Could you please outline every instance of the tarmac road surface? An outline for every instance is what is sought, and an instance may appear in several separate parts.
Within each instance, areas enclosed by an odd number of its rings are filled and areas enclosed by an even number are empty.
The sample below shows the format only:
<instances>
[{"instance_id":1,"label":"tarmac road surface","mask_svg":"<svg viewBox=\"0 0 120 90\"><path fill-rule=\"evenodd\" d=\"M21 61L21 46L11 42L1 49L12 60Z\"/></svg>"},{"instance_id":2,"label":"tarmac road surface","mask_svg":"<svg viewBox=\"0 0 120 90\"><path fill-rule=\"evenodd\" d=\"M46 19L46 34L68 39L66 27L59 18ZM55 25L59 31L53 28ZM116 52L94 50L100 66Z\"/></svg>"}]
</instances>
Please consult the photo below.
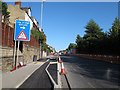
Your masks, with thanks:
<instances>
[{"instance_id":1,"label":"tarmac road surface","mask_svg":"<svg viewBox=\"0 0 120 90\"><path fill-rule=\"evenodd\" d=\"M105 62L93 60L85 59L79 57L71 56L61 56L62 59L64 63L65 69L67 71L67 75L66 75L68 79L69 83L72 89L73 88L120 88L120 69L119 71L120 66L116 64L113 64Z\"/></svg>"}]
</instances>

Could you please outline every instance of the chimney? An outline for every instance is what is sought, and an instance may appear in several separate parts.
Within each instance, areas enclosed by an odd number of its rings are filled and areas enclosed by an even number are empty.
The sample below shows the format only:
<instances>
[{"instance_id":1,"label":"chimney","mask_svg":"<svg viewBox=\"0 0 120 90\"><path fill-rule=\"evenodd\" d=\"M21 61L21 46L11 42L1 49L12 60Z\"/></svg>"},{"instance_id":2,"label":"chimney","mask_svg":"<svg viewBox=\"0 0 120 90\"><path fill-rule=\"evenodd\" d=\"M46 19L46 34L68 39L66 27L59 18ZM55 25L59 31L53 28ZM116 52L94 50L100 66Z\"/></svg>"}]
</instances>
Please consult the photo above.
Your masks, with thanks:
<instances>
[{"instance_id":1,"label":"chimney","mask_svg":"<svg viewBox=\"0 0 120 90\"><path fill-rule=\"evenodd\" d=\"M15 3L15 7L16 6L20 8L21 8L21 0L17 0Z\"/></svg>"}]
</instances>

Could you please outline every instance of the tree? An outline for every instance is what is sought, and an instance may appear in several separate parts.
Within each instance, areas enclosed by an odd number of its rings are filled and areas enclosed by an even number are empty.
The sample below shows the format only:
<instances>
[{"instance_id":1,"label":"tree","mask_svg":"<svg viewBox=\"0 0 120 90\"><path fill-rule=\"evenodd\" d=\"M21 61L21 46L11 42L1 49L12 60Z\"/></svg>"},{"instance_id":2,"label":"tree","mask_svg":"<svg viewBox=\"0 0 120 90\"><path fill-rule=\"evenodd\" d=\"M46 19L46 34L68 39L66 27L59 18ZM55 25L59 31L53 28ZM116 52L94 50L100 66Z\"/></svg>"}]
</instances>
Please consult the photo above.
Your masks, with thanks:
<instances>
[{"instance_id":1,"label":"tree","mask_svg":"<svg viewBox=\"0 0 120 90\"><path fill-rule=\"evenodd\" d=\"M76 48L76 44L72 43L70 43L68 47L68 51L69 50Z\"/></svg>"},{"instance_id":2,"label":"tree","mask_svg":"<svg viewBox=\"0 0 120 90\"><path fill-rule=\"evenodd\" d=\"M77 51L78 54L83 48L82 46L83 44L82 45L83 42L83 38L78 34L76 38L76 41L75 41L77 45L76 47Z\"/></svg>"},{"instance_id":3,"label":"tree","mask_svg":"<svg viewBox=\"0 0 120 90\"><path fill-rule=\"evenodd\" d=\"M0 12L2 12L2 2L0 0Z\"/></svg>"},{"instance_id":4,"label":"tree","mask_svg":"<svg viewBox=\"0 0 120 90\"><path fill-rule=\"evenodd\" d=\"M115 18L114 23L113 21L112 27L109 31L108 34L110 38L110 39L115 40L116 40L120 39L119 35L120 33L120 20L117 18Z\"/></svg>"},{"instance_id":5,"label":"tree","mask_svg":"<svg viewBox=\"0 0 120 90\"><path fill-rule=\"evenodd\" d=\"M110 49L112 54L115 54L120 55L120 42L119 44L120 40L120 20L117 18L116 17L112 25L111 29L109 29L108 35L109 47Z\"/></svg>"},{"instance_id":6,"label":"tree","mask_svg":"<svg viewBox=\"0 0 120 90\"><path fill-rule=\"evenodd\" d=\"M7 11L8 8L6 3L4 2L0 2L2 5L2 14L4 17L4 21L7 25L9 21L10 12Z\"/></svg>"},{"instance_id":7,"label":"tree","mask_svg":"<svg viewBox=\"0 0 120 90\"><path fill-rule=\"evenodd\" d=\"M104 31L103 33L102 30L99 26L95 21L91 19L85 27L86 30L85 31L86 34L83 36L84 42L86 45L87 46L85 46L88 53L97 53L98 49L99 51L100 46L99 42L101 41L99 40L102 40L104 35Z\"/></svg>"},{"instance_id":8,"label":"tree","mask_svg":"<svg viewBox=\"0 0 120 90\"><path fill-rule=\"evenodd\" d=\"M79 34L78 34L76 38L76 41L75 41L78 46L79 43L82 39Z\"/></svg>"},{"instance_id":9,"label":"tree","mask_svg":"<svg viewBox=\"0 0 120 90\"><path fill-rule=\"evenodd\" d=\"M32 28L31 33L31 34L34 38L38 40L38 41L41 45L41 49L45 51L47 51L47 50L46 37L44 33L39 31L35 28Z\"/></svg>"},{"instance_id":10,"label":"tree","mask_svg":"<svg viewBox=\"0 0 120 90\"><path fill-rule=\"evenodd\" d=\"M46 43L46 37L44 33L37 30L38 29L32 28L31 32L32 36L40 42L42 43Z\"/></svg>"},{"instance_id":11,"label":"tree","mask_svg":"<svg viewBox=\"0 0 120 90\"><path fill-rule=\"evenodd\" d=\"M85 27L86 31L85 29L85 33L83 37L80 37L80 35L77 35L76 39L75 43L76 41L76 45L77 53L88 54L103 54L107 55L105 54L110 55L120 55L120 42L119 44L120 40L120 19L116 18L115 19L112 25L112 26L109 30L109 31L104 33L97 23L93 20L90 20ZM69 49L73 46L70 44L68 48Z\"/></svg>"},{"instance_id":12,"label":"tree","mask_svg":"<svg viewBox=\"0 0 120 90\"><path fill-rule=\"evenodd\" d=\"M89 40L93 39L93 40L102 38L104 33L103 33L101 28L99 26L95 21L91 19L85 27L86 30L85 31L86 33L83 38L87 40Z\"/></svg>"}]
</instances>

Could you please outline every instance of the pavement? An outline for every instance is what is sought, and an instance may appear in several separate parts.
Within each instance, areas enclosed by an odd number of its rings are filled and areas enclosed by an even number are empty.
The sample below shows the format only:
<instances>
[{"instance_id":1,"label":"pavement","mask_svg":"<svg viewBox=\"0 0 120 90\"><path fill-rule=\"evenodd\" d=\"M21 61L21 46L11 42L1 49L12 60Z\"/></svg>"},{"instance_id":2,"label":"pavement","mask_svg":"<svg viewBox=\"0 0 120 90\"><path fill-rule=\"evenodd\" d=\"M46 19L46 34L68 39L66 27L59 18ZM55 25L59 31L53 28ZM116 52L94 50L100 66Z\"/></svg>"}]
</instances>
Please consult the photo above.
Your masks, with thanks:
<instances>
[{"instance_id":1,"label":"pavement","mask_svg":"<svg viewBox=\"0 0 120 90\"><path fill-rule=\"evenodd\" d=\"M43 61L41 62L33 62L29 64L27 64L27 65L16 70L12 72L10 72L2 73L2 88L17 88L27 79L40 67L47 61Z\"/></svg>"},{"instance_id":2,"label":"pavement","mask_svg":"<svg viewBox=\"0 0 120 90\"><path fill-rule=\"evenodd\" d=\"M0 90L2 89L2 74L0 70Z\"/></svg>"},{"instance_id":3,"label":"pavement","mask_svg":"<svg viewBox=\"0 0 120 90\"><path fill-rule=\"evenodd\" d=\"M49 61L45 59L41 60L39 60L35 62L30 63L25 66L20 68L16 70L11 72L1 73L0 76L1 74L0 80L2 81L1 84L2 82L2 87L0 87L1 90L1 88L5 89L14 88L19 88L17 89L22 88L49 88L53 89L53 87L55 88L62 88L60 89L68 88L66 89L70 90L68 86L68 83L66 79L65 75L60 75L60 71L61 67L60 63L56 62L54 62L54 60L49 63ZM52 82L56 82L55 83L57 87L54 87L55 85L53 86L54 83ZM45 71L47 68L48 72ZM52 77L52 81L51 79Z\"/></svg>"}]
</instances>

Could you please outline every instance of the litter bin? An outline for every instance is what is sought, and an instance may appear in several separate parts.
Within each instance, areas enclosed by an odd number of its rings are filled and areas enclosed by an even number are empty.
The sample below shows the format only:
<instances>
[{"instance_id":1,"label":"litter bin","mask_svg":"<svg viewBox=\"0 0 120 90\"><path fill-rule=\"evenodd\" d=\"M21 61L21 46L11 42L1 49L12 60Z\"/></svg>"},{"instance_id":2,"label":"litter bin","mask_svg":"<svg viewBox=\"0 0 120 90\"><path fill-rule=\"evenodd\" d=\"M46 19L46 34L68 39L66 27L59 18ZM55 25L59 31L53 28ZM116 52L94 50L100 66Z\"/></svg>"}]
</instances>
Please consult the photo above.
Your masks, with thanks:
<instances>
[{"instance_id":1,"label":"litter bin","mask_svg":"<svg viewBox=\"0 0 120 90\"><path fill-rule=\"evenodd\" d=\"M37 61L37 55L34 55L33 57L33 61Z\"/></svg>"}]
</instances>

